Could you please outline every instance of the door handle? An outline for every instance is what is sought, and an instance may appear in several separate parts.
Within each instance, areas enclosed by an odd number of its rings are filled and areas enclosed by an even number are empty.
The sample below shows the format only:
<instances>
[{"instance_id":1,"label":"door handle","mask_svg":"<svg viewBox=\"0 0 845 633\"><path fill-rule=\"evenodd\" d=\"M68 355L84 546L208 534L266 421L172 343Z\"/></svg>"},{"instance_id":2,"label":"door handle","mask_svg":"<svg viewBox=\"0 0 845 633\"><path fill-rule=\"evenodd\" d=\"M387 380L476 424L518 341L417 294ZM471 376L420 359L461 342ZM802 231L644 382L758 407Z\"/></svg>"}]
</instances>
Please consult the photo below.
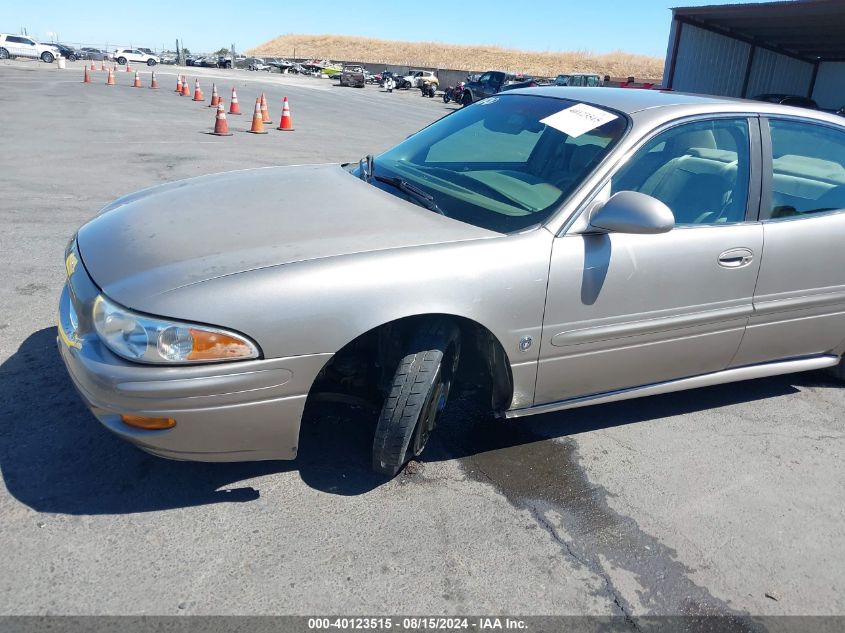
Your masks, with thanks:
<instances>
[{"instance_id":1,"label":"door handle","mask_svg":"<svg viewBox=\"0 0 845 633\"><path fill-rule=\"evenodd\" d=\"M750 264L753 260L754 256L752 250L745 248L735 248L722 252L717 259L719 265L726 268L741 268Z\"/></svg>"}]
</instances>

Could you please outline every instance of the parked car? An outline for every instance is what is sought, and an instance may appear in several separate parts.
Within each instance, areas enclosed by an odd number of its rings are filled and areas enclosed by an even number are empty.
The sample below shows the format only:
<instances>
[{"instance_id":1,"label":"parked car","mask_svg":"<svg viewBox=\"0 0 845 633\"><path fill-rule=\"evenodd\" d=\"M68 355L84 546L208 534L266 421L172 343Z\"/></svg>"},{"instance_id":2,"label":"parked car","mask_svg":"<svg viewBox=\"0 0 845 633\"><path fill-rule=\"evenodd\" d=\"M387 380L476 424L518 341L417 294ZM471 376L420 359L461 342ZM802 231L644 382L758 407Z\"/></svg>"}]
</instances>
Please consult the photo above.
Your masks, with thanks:
<instances>
[{"instance_id":1,"label":"parked car","mask_svg":"<svg viewBox=\"0 0 845 633\"><path fill-rule=\"evenodd\" d=\"M364 68L359 65L345 65L342 70L339 81L341 86L347 86L351 87L364 88L366 84L366 80Z\"/></svg>"},{"instance_id":2,"label":"parked car","mask_svg":"<svg viewBox=\"0 0 845 633\"><path fill-rule=\"evenodd\" d=\"M783 94L760 94L752 98L755 100L762 101L784 105L787 105L812 109L819 109L817 104L813 99L797 95Z\"/></svg>"},{"instance_id":3,"label":"parked car","mask_svg":"<svg viewBox=\"0 0 845 633\"><path fill-rule=\"evenodd\" d=\"M293 64L289 61L285 59L281 58L265 58L265 63L271 68L270 72L273 72L273 69L278 69L279 72L285 72L289 70Z\"/></svg>"},{"instance_id":4,"label":"parked car","mask_svg":"<svg viewBox=\"0 0 845 633\"><path fill-rule=\"evenodd\" d=\"M415 70L410 70L405 76L397 78L397 88L401 89L420 88L423 82L427 82L437 88L439 81L435 73L431 71Z\"/></svg>"},{"instance_id":5,"label":"parked car","mask_svg":"<svg viewBox=\"0 0 845 633\"><path fill-rule=\"evenodd\" d=\"M152 49L139 47L137 50L148 55L152 56L156 55Z\"/></svg>"},{"instance_id":6,"label":"parked car","mask_svg":"<svg viewBox=\"0 0 845 633\"><path fill-rule=\"evenodd\" d=\"M40 59L46 63L52 63L60 54L59 49L53 44L42 44L37 42L29 37L11 34L4 34L0 33L0 59L6 59L18 57Z\"/></svg>"},{"instance_id":7,"label":"parked car","mask_svg":"<svg viewBox=\"0 0 845 633\"><path fill-rule=\"evenodd\" d=\"M252 57L247 57L243 62L244 66L249 70L254 71L270 71L271 67L265 63L264 59L260 58Z\"/></svg>"},{"instance_id":8,"label":"parked car","mask_svg":"<svg viewBox=\"0 0 845 633\"><path fill-rule=\"evenodd\" d=\"M582 87L597 87L602 85L602 81L600 76L596 74L582 73L572 73L568 74L558 74L554 81L554 85L559 86Z\"/></svg>"},{"instance_id":9,"label":"parked car","mask_svg":"<svg viewBox=\"0 0 845 633\"><path fill-rule=\"evenodd\" d=\"M72 47L58 43L42 43L43 46L52 46L58 49L61 56L71 61L76 61L83 57L82 53L76 49Z\"/></svg>"},{"instance_id":10,"label":"parked car","mask_svg":"<svg viewBox=\"0 0 845 633\"><path fill-rule=\"evenodd\" d=\"M95 48L91 47L83 47L79 50L83 57L83 59L95 61L104 61L110 58L108 53L100 49Z\"/></svg>"},{"instance_id":11,"label":"parked car","mask_svg":"<svg viewBox=\"0 0 845 633\"><path fill-rule=\"evenodd\" d=\"M295 458L305 401L329 394L344 402L369 402L377 410L371 455L374 470L390 476L421 452L450 398L475 392L500 417L511 418L785 373L825 368L845 379L845 295L842 291L845 256L845 121L832 114L740 100L643 90L543 87L507 92L438 120L384 153L355 164L261 168L167 183L117 199L77 231L65 252L66 285L59 302L59 350L77 390L105 427L152 454L184 460L223 461ZM457 385L471 377L476 387L461 393ZM218 211L236 208L237 219Z\"/></svg>"},{"instance_id":12,"label":"parked car","mask_svg":"<svg viewBox=\"0 0 845 633\"><path fill-rule=\"evenodd\" d=\"M480 75L477 81L469 81L465 84L461 99L462 105L468 105L478 100L486 98L505 90L514 88L529 87L533 82L532 78L523 75L501 71L489 71Z\"/></svg>"},{"instance_id":13,"label":"parked car","mask_svg":"<svg viewBox=\"0 0 845 633\"><path fill-rule=\"evenodd\" d=\"M160 60L158 56L148 54L138 49L117 49L113 56L116 62L121 65L133 62L145 64L149 66L155 66Z\"/></svg>"}]
</instances>

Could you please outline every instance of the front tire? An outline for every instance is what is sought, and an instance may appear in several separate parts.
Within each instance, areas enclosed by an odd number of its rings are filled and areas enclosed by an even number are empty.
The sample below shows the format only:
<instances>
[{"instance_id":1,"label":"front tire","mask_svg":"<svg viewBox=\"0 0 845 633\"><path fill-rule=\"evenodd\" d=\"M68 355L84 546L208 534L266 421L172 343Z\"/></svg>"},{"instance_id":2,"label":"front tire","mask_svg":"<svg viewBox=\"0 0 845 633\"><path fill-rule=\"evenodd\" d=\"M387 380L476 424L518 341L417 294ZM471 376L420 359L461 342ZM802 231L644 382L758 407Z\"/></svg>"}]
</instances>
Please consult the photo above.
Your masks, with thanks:
<instances>
[{"instance_id":1,"label":"front tire","mask_svg":"<svg viewBox=\"0 0 845 633\"><path fill-rule=\"evenodd\" d=\"M463 107L465 107L472 104L473 102L472 94L467 91L465 91L462 96L461 99L461 103Z\"/></svg>"},{"instance_id":2,"label":"front tire","mask_svg":"<svg viewBox=\"0 0 845 633\"><path fill-rule=\"evenodd\" d=\"M124 65L127 63L127 59L126 58L121 56L121 57L118 58L117 61L119 65Z\"/></svg>"},{"instance_id":3,"label":"front tire","mask_svg":"<svg viewBox=\"0 0 845 633\"><path fill-rule=\"evenodd\" d=\"M46 63L52 63L55 59L54 55L52 53L48 52L45 51L41 56L42 61Z\"/></svg>"},{"instance_id":4,"label":"front tire","mask_svg":"<svg viewBox=\"0 0 845 633\"><path fill-rule=\"evenodd\" d=\"M151 59L150 59L146 62L149 67L155 66L157 63L155 60Z\"/></svg>"},{"instance_id":5,"label":"front tire","mask_svg":"<svg viewBox=\"0 0 845 633\"><path fill-rule=\"evenodd\" d=\"M395 476L408 461L422 452L447 402L458 364L460 353L459 329L445 318L427 322L411 339L405 347L405 354L399 363L393 378L391 390L384 402L376 429L372 451L374 471L390 477Z\"/></svg>"}]
</instances>

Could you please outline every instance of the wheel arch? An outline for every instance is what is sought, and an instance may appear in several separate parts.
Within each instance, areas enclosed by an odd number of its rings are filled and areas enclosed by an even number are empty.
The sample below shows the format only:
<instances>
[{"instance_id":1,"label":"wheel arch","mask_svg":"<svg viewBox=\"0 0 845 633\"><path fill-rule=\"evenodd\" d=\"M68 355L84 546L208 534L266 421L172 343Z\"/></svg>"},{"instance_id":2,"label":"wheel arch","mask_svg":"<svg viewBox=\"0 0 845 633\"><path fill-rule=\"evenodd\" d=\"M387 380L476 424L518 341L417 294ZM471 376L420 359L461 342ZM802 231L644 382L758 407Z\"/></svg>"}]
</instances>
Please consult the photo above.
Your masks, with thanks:
<instances>
[{"instance_id":1,"label":"wheel arch","mask_svg":"<svg viewBox=\"0 0 845 633\"><path fill-rule=\"evenodd\" d=\"M310 387L309 398L320 378L335 361L354 350L362 348L378 356L386 338L397 343L405 342L424 321L443 318L451 320L458 326L461 336L461 358L457 374L468 380L481 379L481 386L490 397L489 406L495 411L502 411L509 408L513 398L514 382L509 357L499 338L487 327L474 319L456 314L439 312L425 312L396 318L382 323L365 331L350 339L328 359Z\"/></svg>"}]
</instances>

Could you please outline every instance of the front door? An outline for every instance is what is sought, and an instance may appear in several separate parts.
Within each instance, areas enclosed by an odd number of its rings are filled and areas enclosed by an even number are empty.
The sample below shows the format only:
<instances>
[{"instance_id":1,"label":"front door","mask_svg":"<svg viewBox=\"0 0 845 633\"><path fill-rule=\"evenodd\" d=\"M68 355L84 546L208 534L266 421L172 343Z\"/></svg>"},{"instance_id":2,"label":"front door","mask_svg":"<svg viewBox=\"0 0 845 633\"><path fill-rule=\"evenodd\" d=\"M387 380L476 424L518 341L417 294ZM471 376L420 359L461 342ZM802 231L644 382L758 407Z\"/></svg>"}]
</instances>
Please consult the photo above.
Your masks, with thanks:
<instances>
[{"instance_id":1,"label":"front door","mask_svg":"<svg viewBox=\"0 0 845 633\"><path fill-rule=\"evenodd\" d=\"M718 371L727 367L736 353L752 310L752 300L763 248L763 228L756 221L757 203L749 191L759 192L759 167L752 168L751 156L759 156L759 130L756 118L717 118L678 124L650 138L610 179L611 193L632 189L662 200L674 212L676 225L670 233L654 235L579 233L557 237L553 247L534 404L546 403Z\"/></svg>"}]
</instances>

